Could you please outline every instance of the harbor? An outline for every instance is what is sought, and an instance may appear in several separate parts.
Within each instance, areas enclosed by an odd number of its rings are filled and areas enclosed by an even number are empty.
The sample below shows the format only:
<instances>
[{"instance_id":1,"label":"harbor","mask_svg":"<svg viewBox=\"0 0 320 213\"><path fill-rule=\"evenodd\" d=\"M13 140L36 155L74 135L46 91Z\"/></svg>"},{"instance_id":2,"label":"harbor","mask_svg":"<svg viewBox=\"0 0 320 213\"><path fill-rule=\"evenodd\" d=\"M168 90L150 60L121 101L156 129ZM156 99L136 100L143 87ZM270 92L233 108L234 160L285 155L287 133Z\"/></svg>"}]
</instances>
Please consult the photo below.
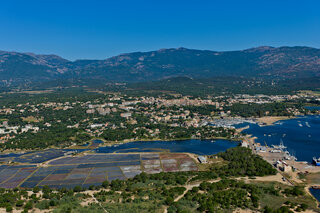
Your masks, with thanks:
<instances>
[{"instance_id":1,"label":"harbor","mask_svg":"<svg viewBox=\"0 0 320 213\"><path fill-rule=\"evenodd\" d=\"M306 116L304 117L296 118L291 120L279 121L275 122L272 126L267 126L249 125L246 127L238 130L247 134L241 144L241 146L247 147L271 164L274 165L282 176L283 183L293 185L303 185L309 194L310 194L320 202L320 162L319 133L320 121L319 116Z\"/></svg>"},{"instance_id":2,"label":"harbor","mask_svg":"<svg viewBox=\"0 0 320 213\"><path fill-rule=\"evenodd\" d=\"M280 171L292 174L301 172L302 173L313 173L320 172L320 166L318 166L310 162L304 161L298 161L298 159L293 155L289 153L286 149L287 147L280 143L279 145L275 145L270 147L268 146L263 146L259 143L255 143L250 146L252 148L253 152L257 154L280 170Z\"/></svg>"},{"instance_id":3,"label":"harbor","mask_svg":"<svg viewBox=\"0 0 320 213\"><path fill-rule=\"evenodd\" d=\"M248 124L248 127L241 132L248 135L256 138L254 142L260 146L266 146L262 149L270 148L268 150L274 149L273 153L278 151L274 145L284 144L288 152L296 157L298 161L305 161L309 164L311 164L314 157L318 158L320 154L320 130L320 117L317 115L312 115L308 116L302 116L287 120L280 120L276 122L269 126L260 126L256 124Z\"/></svg>"},{"instance_id":4,"label":"harbor","mask_svg":"<svg viewBox=\"0 0 320 213\"><path fill-rule=\"evenodd\" d=\"M241 132L247 134L242 142L241 146L247 147L280 170L281 171L292 174L305 173L303 174L320 172L320 158L319 138L320 134L317 130L320 125L320 121L319 116L307 116L303 117L300 117L289 120L280 120L276 122L271 126L261 126L254 124L248 124L247 127L240 129Z\"/></svg>"},{"instance_id":5,"label":"harbor","mask_svg":"<svg viewBox=\"0 0 320 213\"><path fill-rule=\"evenodd\" d=\"M217 127L230 128L236 128L240 126L238 125L247 124L256 124L254 123L258 122L253 119L246 119L239 117L231 118L233 117L229 117L227 118L222 118L216 119L208 124L209 125Z\"/></svg>"}]
</instances>

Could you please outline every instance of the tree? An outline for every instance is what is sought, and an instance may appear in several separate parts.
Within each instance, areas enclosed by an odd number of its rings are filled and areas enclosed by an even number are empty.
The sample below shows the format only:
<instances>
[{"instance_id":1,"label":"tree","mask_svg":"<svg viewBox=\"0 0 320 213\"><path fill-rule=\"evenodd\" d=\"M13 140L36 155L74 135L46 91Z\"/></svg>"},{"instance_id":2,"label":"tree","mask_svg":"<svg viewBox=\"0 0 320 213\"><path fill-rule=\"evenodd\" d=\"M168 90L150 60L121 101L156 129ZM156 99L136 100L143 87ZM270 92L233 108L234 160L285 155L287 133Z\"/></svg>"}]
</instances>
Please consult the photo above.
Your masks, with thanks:
<instances>
[{"instance_id":1,"label":"tree","mask_svg":"<svg viewBox=\"0 0 320 213\"><path fill-rule=\"evenodd\" d=\"M13 209L11 204L9 203L7 203L6 208L6 212L12 212Z\"/></svg>"},{"instance_id":2,"label":"tree","mask_svg":"<svg viewBox=\"0 0 320 213\"><path fill-rule=\"evenodd\" d=\"M165 201L165 204L169 206L173 204L174 203L174 199L171 197L167 197Z\"/></svg>"},{"instance_id":3,"label":"tree","mask_svg":"<svg viewBox=\"0 0 320 213\"><path fill-rule=\"evenodd\" d=\"M40 191L40 187L36 186L33 188L33 193L38 193Z\"/></svg>"},{"instance_id":4,"label":"tree","mask_svg":"<svg viewBox=\"0 0 320 213\"><path fill-rule=\"evenodd\" d=\"M82 187L78 185L76 186L75 186L73 191L76 192L81 192L82 191Z\"/></svg>"},{"instance_id":5,"label":"tree","mask_svg":"<svg viewBox=\"0 0 320 213\"><path fill-rule=\"evenodd\" d=\"M102 183L102 187L107 188L108 188L109 184L109 182L110 181L106 180Z\"/></svg>"},{"instance_id":6,"label":"tree","mask_svg":"<svg viewBox=\"0 0 320 213\"><path fill-rule=\"evenodd\" d=\"M30 201L26 203L24 207L25 210L31 210L33 207L33 203Z\"/></svg>"},{"instance_id":7,"label":"tree","mask_svg":"<svg viewBox=\"0 0 320 213\"><path fill-rule=\"evenodd\" d=\"M17 208L18 207L22 207L24 203L24 201L22 200L18 200L16 203Z\"/></svg>"}]
</instances>

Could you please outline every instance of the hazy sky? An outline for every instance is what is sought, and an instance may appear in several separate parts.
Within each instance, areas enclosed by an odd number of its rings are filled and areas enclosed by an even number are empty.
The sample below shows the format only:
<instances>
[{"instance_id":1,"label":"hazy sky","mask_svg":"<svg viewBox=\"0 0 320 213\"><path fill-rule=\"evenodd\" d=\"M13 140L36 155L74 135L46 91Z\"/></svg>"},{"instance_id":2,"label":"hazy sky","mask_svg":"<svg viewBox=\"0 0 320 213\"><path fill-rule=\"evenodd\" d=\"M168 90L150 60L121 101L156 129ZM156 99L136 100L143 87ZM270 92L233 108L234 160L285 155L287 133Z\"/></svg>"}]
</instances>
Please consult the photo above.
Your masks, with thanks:
<instances>
[{"instance_id":1,"label":"hazy sky","mask_svg":"<svg viewBox=\"0 0 320 213\"><path fill-rule=\"evenodd\" d=\"M122 53L138 51L148 51L163 48L180 47L215 50L235 50L264 45L277 46L296 46L300 45L320 48L320 0L254 0L250 1L242 0L207 0L200 0L194 1L180 0L93 0L7 0L0 3L0 50L30 52L41 54L56 54L71 60L78 59L101 59Z\"/></svg>"}]
</instances>

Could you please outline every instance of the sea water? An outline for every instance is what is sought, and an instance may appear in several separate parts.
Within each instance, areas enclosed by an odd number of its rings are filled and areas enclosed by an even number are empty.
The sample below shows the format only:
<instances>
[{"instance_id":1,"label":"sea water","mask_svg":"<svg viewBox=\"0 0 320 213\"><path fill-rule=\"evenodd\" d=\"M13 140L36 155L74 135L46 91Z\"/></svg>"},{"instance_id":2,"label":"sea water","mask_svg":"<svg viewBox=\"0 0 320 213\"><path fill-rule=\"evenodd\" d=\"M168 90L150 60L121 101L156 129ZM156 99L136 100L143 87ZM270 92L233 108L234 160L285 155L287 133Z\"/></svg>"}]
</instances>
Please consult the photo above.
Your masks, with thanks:
<instances>
[{"instance_id":1,"label":"sea water","mask_svg":"<svg viewBox=\"0 0 320 213\"><path fill-rule=\"evenodd\" d=\"M310 115L287 120L277 121L273 125L267 126L260 126L256 124L249 124L249 128L244 130L243 133L251 134L256 137L257 137L256 142L258 142L262 145L265 145L265 143L269 146L274 145L278 145L282 140L287 149L290 153L296 156L299 161L304 161L311 162L313 157L320 157L320 115Z\"/></svg>"}]
</instances>

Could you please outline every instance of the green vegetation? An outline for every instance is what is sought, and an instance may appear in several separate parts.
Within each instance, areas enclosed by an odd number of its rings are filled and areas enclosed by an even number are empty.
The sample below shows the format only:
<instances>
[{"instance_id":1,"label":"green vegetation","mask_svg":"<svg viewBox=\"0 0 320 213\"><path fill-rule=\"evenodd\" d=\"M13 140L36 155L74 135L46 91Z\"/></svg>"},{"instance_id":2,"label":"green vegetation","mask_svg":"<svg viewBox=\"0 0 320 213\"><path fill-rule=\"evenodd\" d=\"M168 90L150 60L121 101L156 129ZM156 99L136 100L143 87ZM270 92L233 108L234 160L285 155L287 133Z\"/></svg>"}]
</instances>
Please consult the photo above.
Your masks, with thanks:
<instances>
[{"instance_id":1,"label":"green vegetation","mask_svg":"<svg viewBox=\"0 0 320 213\"><path fill-rule=\"evenodd\" d=\"M263 187L258 187L254 184L246 184L242 182L234 180L230 180L226 179L218 182L213 183L203 182L198 187L194 187L192 190L188 191L182 200L169 207L168 212L179 212L183 211L190 212L211 212L226 211L231 210L236 208L249 209L257 209L259 206L259 202L261 194L266 193L273 193L267 189ZM187 203L189 204L187 206L183 205ZM192 208L193 205L196 208Z\"/></svg>"},{"instance_id":2,"label":"green vegetation","mask_svg":"<svg viewBox=\"0 0 320 213\"><path fill-rule=\"evenodd\" d=\"M292 94L297 91L309 89L314 90L320 87L320 79L315 77L313 78L287 79L246 78L240 77L217 77L192 79L187 77L177 77L174 78L151 82L136 83L128 84L127 87L122 87L122 89L129 88L130 90L126 92L135 92L132 94L137 94L137 91L144 92L148 91L157 92L161 92L169 91L173 93L203 97L210 95L217 95L248 94L254 95L255 94L276 95L285 94Z\"/></svg>"},{"instance_id":3,"label":"green vegetation","mask_svg":"<svg viewBox=\"0 0 320 213\"><path fill-rule=\"evenodd\" d=\"M303 188L304 187L300 187L296 186L292 188L288 188L283 191L283 193L287 196L300 196L305 194L305 192Z\"/></svg>"},{"instance_id":4,"label":"green vegetation","mask_svg":"<svg viewBox=\"0 0 320 213\"><path fill-rule=\"evenodd\" d=\"M51 147L58 147L62 148L68 146L69 146L73 143L80 144L84 144L82 143L91 139L91 138L88 134L84 133L80 133L73 129L64 128L60 126L55 127L48 130L44 130L37 133L28 132L23 134L17 135L17 137L9 143L1 144L1 149L32 149L30 150L45 149Z\"/></svg>"},{"instance_id":5,"label":"green vegetation","mask_svg":"<svg viewBox=\"0 0 320 213\"><path fill-rule=\"evenodd\" d=\"M127 125L127 128L117 129L110 129L104 132L101 136L104 139L108 141L119 141L127 139L131 139L138 140L136 139L149 140L159 139L163 140L184 139L196 138L200 139L221 138L231 139L234 135L235 131L234 129L216 128L211 126L199 127L200 128L192 127L171 127L167 125L143 125L145 127L149 129L158 129L159 133L157 137L153 136L149 133L146 130L142 129L138 131L133 130L138 127L142 127L142 123L137 125Z\"/></svg>"},{"instance_id":6,"label":"green vegetation","mask_svg":"<svg viewBox=\"0 0 320 213\"><path fill-rule=\"evenodd\" d=\"M257 104L253 103L249 104L239 104L237 103L227 108L228 111L229 109L232 113L232 116L251 117L260 117L268 115L269 116L294 116L293 112L288 111L287 109L290 108L294 107L298 109L303 112L304 110L301 104L297 104L295 105L287 103L277 103Z\"/></svg>"},{"instance_id":7,"label":"green vegetation","mask_svg":"<svg viewBox=\"0 0 320 213\"><path fill-rule=\"evenodd\" d=\"M98 90L94 87L89 88L75 87L70 88L60 87L45 92L23 91L15 88L12 93L1 93L0 106L1 150L25 150L44 149L50 147L58 148L84 144L93 138L100 138L106 141L153 140L198 139L207 139L222 138L234 140L241 138L241 134L236 133L232 128L217 128L207 125L219 117L237 117L289 116L314 112L318 113L315 109L309 110L303 107L309 105L317 105L319 101L315 97L269 96L261 96L235 95L243 93L256 94L268 87L268 91L278 94L293 94L291 90L281 90L281 88L291 88L296 84L303 84L297 80L287 80L249 79L231 77L200 79L183 78L179 77L158 82L129 84L107 84ZM317 85L316 80L306 80L307 85ZM126 112L130 115L125 117Z\"/></svg>"},{"instance_id":8,"label":"green vegetation","mask_svg":"<svg viewBox=\"0 0 320 213\"><path fill-rule=\"evenodd\" d=\"M249 149L240 147L236 147L218 155L224 160L224 164L219 164L211 165L210 170L199 172L187 172L167 173L149 174L143 173L127 180L114 180L110 182L106 181L100 186L90 186L87 192L81 186L77 186L73 189L64 189L54 190L44 186L43 188L35 187L30 193L24 189L0 190L0 207L5 208L8 213L15 209L19 209L28 212L35 208L60 213L71 212L69 213L88 212L104 212L104 209L111 213L114 212L162 212L165 207L168 212L210 212L231 211L237 208L257 210L265 212L281 212L302 211L308 208L315 209L315 204L311 197L302 192L302 188L288 186L278 183L261 183L257 182L245 183L241 181L232 179L241 176L257 176L272 175L276 172L269 164L259 157L251 153Z\"/></svg>"},{"instance_id":9,"label":"green vegetation","mask_svg":"<svg viewBox=\"0 0 320 213\"><path fill-rule=\"evenodd\" d=\"M275 175L276 171L273 166L268 163L259 156L252 153L251 149L245 148L237 147L229 149L225 152L218 154L220 157L229 162L227 165L220 168L213 168L214 171L220 172L220 175L231 176L256 176Z\"/></svg>"},{"instance_id":10,"label":"green vegetation","mask_svg":"<svg viewBox=\"0 0 320 213\"><path fill-rule=\"evenodd\" d=\"M128 140L160 140L220 138L239 140L242 135L229 127L215 127L207 125L219 118L242 117L248 118L268 116L290 116L319 112L315 109L309 110L304 106L319 106L319 91L313 91L320 86L320 77L297 79L282 79L231 77L211 77L204 79L193 79L186 77L177 77L153 82L131 83L106 83L104 79L76 79L69 80L67 75L65 79L55 79L49 82L19 82L10 88L1 88L0 108L1 150L33 150L54 147L60 148L83 144L95 138L103 139L108 142ZM220 161L202 165L205 171L150 174L143 173L127 180L106 181L100 186L91 186L87 190L78 185L72 189L53 190L46 186L42 188L36 187L29 191L20 188L12 189L0 189L0 207L7 212L15 211L30 212L36 208L57 213L124 212L161 212L165 209L169 212L230 212L238 208L269 213L298 212L316 208L314 200L299 186L288 186L278 183L260 183L254 180L256 176L275 175L276 171L270 164L246 148L237 147L215 156L208 156L209 160L218 156ZM235 64L243 63L242 52L225 58L232 61L227 67L219 62L213 67L218 73L227 74ZM161 79L163 68L152 65L155 75L147 78ZM201 61L184 64L188 69L184 75L194 71ZM120 72L127 75L128 69L123 67L115 73L111 73L107 78L116 79ZM256 74L249 63L239 68L247 74ZM306 175L307 181L320 182L319 174ZM221 57L215 54L202 52L196 58ZM160 56L155 52L155 57L167 64L168 58ZM103 77L106 73L100 68L94 71ZM140 61L140 53L136 53L132 59ZM187 55L192 56L191 50L182 49ZM292 96L302 89L303 96ZM238 181L242 177L248 177L248 182ZM40 66L38 71L44 71ZM207 67L200 72L211 68ZM33 70L32 75L38 70Z\"/></svg>"}]
</instances>

